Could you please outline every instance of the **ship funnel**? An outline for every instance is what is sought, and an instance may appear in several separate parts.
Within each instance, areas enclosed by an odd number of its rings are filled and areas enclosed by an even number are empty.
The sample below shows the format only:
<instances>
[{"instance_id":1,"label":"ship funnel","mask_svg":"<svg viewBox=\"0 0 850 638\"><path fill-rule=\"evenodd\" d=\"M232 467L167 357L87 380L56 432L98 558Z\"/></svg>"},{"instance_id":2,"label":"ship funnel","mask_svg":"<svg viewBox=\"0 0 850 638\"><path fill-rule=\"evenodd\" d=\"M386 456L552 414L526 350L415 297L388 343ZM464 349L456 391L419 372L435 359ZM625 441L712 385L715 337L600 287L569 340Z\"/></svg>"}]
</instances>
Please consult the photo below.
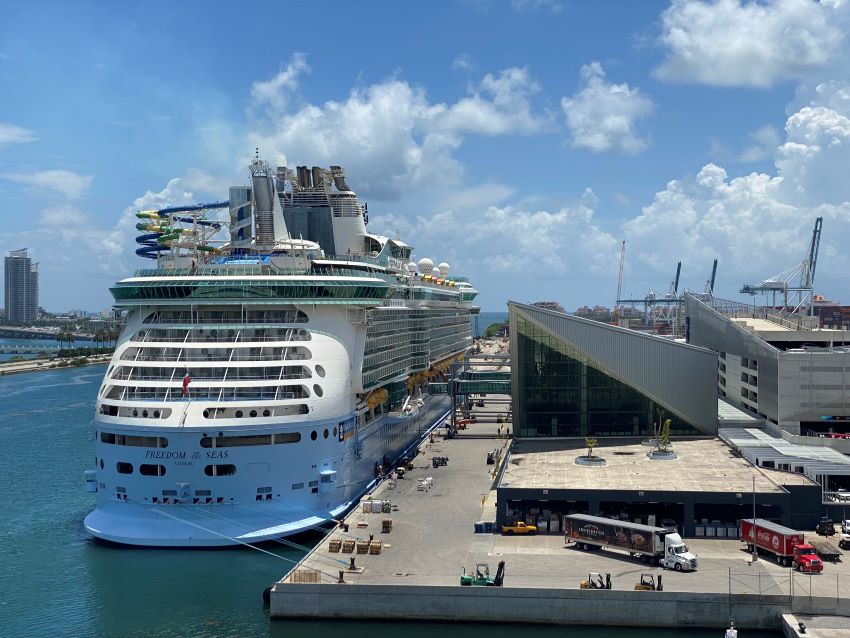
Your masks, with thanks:
<instances>
[{"instance_id":1,"label":"ship funnel","mask_svg":"<svg viewBox=\"0 0 850 638\"><path fill-rule=\"evenodd\" d=\"M310 172L306 166L298 166L297 169L299 187L302 189L310 188L312 185L311 176Z\"/></svg>"},{"instance_id":2,"label":"ship funnel","mask_svg":"<svg viewBox=\"0 0 850 638\"><path fill-rule=\"evenodd\" d=\"M345 180L345 174L343 170L340 166L330 166L330 170L336 187L338 191L351 191Z\"/></svg>"},{"instance_id":3,"label":"ship funnel","mask_svg":"<svg viewBox=\"0 0 850 638\"><path fill-rule=\"evenodd\" d=\"M323 175L323 169L315 165L312 169L312 184L314 188L322 188L324 180Z\"/></svg>"}]
</instances>

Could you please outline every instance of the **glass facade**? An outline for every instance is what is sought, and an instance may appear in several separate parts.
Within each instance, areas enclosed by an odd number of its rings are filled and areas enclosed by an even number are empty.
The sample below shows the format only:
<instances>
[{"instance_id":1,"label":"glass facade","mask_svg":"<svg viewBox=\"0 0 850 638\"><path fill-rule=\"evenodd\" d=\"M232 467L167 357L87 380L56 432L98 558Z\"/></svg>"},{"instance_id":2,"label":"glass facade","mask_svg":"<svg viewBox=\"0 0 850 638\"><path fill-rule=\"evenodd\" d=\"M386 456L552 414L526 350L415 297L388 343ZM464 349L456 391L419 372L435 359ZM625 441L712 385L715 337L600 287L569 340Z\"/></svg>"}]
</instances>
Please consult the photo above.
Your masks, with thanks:
<instances>
[{"instance_id":1,"label":"glass facade","mask_svg":"<svg viewBox=\"0 0 850 638\"><path fill-rule=\"evenodd\" d=\"M518 386L514 390L518 407L514 415L515 433L521 438L546 437L654 436L654 424L668 418L671 420L671 434L686 435L699 435L698 430L635 389L607 374L567 342L519 315L517 319L517 352L511 354L517 358Z\"/></svg>"}]
</instances>

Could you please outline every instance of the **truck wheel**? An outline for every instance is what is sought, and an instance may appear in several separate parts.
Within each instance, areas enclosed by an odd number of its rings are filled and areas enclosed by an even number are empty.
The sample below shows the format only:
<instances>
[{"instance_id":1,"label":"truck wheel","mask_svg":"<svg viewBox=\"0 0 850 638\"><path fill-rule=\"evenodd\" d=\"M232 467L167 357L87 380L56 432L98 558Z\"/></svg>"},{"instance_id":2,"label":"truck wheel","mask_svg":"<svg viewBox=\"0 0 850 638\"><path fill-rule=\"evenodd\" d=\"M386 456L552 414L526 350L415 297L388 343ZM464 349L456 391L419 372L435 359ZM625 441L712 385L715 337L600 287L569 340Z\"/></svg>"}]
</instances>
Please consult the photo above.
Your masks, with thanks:
<instances>
[{"instance_id":1,"label":"truck wheel","mask_svg":"<svg viewBox=\"0 0 850 638\"><path fill-rule=\"evenodd\" d=\"M801 573L803 572L803 565L801 564L797 564L797 571Z\"/></svg>"},{"instance_id":2,"label":"truck wheel","mask_svg":"<svg viewBox=\"0 0 850 638\"><path fill-rule=\"evenodd\" d=\"M680 563L676 563L674 566L674 570L678 572L681 572L682 570L682 566Z\"/></svg>"},{"instance_id":3,"label":"truck wheel","mask_svg":"<svg viewBox=\"0 0 850 638\"><path fill-rule=\"evenodd\" d=\"M513 533L514 533L512 529L510 529L506 531L506 535L513 535Z\"/></svg>"}]
</instances>

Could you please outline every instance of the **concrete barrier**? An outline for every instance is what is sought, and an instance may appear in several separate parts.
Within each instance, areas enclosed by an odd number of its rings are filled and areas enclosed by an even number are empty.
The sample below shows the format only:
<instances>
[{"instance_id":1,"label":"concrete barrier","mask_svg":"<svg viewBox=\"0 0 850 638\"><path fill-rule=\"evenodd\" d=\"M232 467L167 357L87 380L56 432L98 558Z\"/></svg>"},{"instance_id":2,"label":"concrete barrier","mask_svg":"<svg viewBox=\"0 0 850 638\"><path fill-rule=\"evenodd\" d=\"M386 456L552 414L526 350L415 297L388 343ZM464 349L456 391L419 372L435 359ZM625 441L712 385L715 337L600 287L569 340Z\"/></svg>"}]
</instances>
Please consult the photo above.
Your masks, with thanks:
<instances>
[{"instance_id":1,"label":"concrete barrier","mask_svg":"<svg viewBox=\"0 0 850 638\"><path fill-rule=\"evenodd\" d=\"M478 622L524 622L572 625L613 625L643 627L682 627L725 628L731 618L738 627L780 630L782 614L790 611L790 597L709 593L513 588L371 585L320 585L277 583L271 592L270 613L272 618L421 620L437 619ZM807 599L803 602L795 599L795 613L813 613L796 607L818 608L815 613L836 613L838 605L836 600Z\"/></svg>"}]
</instances>

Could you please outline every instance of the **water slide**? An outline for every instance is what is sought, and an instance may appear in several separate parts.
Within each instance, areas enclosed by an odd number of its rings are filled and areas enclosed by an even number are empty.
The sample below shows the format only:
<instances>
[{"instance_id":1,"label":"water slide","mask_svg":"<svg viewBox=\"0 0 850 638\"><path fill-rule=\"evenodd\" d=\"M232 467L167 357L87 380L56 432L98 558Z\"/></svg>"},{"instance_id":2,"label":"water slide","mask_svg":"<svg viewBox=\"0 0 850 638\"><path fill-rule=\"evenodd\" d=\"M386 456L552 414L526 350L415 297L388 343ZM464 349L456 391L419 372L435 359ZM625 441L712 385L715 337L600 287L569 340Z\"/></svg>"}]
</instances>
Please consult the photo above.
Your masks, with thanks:
<instances>
[{"instance_id":1,"label":"water slide","mask_svg":"<svg viewBox=\"0 0 850 638\"><path fill-rule=\"evenodd\" d=\"M229 207L229 201L214 202L171 207L155 210L138 211L135 216L140 219L152 221L137 223L136 229L145 233L136 237L136 241L141 246L134 252L141 257L155 259L159 253L168 250L170 241L178 238L183 229L171 228L168 221L174 213L191 212L225 208ZM213 228L217 230L221 228L221 223L213 221L195 218L190 216L172 218L180 222ZM212 248L198 246L198 250L212 250Z\"/></svg>"}]
</instances>

